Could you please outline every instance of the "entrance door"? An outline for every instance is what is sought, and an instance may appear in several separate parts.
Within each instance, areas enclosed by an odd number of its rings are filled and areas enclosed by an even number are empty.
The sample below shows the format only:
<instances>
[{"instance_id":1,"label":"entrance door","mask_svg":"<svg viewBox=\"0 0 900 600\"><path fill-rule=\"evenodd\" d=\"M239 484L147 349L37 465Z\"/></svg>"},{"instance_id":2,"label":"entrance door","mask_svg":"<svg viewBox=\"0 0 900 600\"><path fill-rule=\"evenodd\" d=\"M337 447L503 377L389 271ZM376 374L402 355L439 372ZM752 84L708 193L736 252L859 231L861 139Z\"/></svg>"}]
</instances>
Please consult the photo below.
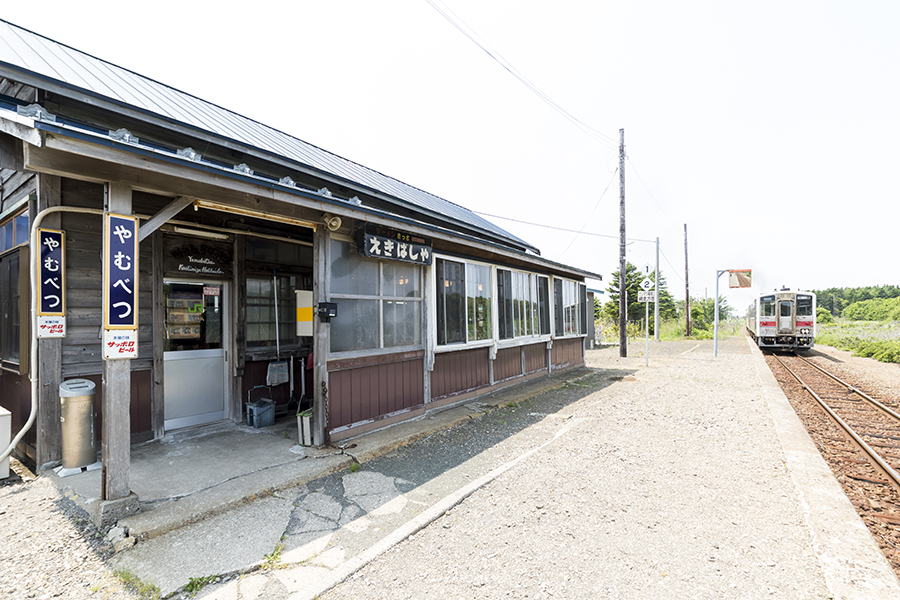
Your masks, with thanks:
<instances>
[{"instance_id":1,"label":"entrance door","mask_svg":"<svg viewBox=\"0 0 900 600\"><path fill-rule=\"evenodd\" d=\"M793 333L793 302L789 300L783 300L779 302L779 333Z\"/></svg>"},{"instance_id":2,"label":"entrance door","mask_svg":"<svg viewBox=\"0 0 900 600\"><path fill-rule=\"evenodd\" d=\"M165 323L164 376L164 428L168 430L218 421L226 418L227 394L227 355L224 341L228 339L226 303L227 284L223 282L197 282L165 281L164 286L166 315Z\"/></svg>"}]
</instances>

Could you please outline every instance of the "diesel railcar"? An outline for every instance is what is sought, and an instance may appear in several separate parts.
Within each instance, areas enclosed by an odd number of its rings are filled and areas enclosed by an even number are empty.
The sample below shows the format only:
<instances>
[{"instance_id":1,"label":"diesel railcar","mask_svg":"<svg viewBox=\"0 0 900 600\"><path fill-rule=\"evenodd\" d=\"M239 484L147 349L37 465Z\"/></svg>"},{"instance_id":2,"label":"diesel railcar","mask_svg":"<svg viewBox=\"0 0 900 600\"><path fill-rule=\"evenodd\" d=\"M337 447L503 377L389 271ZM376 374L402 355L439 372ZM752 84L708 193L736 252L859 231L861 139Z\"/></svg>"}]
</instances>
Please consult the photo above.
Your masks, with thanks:
<instances>
[{"instance_id":1,"label":"diesel railcar","mask_svg":"<svg viewBox=\"0 0 900 600\"><path fill-rule=\"evenodd\" d=\"M816 316L817 302L816 295L811 292L786 289L762 294L748 307L746 317L746 328L760 348L782 350L805 350L814 347L816 332Z\"/></svg>"}]
</instances>

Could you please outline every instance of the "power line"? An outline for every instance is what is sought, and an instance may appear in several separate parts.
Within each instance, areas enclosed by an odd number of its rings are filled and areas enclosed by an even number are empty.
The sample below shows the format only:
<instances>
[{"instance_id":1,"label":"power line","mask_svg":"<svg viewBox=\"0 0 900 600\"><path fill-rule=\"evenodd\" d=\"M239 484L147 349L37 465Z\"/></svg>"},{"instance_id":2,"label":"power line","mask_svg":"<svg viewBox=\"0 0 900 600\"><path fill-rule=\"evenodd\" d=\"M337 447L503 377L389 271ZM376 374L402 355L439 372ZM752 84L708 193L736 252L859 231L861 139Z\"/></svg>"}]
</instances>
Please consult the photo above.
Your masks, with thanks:
<instances>
[{"instance_id":1,"label":"power line","mask_svg":"<svg viewBox=\"0 0 900 600\"><path fill-rule=\"evenodd\" d=\"M475 44L543 101L584 132L610 147L615 148L618 144L614 139L586 124L564 109L539 88L529 80L510 63L494 50L473 30L457 15L448 7L438 5L438 0L426 0L432 7L471 41Z\"/></svg>"},{"instance_id":2,"label":"power line","mask_svg":"<svg viewBox=\"0 0 900 600\"><path fill-rule=\"evenodd\" d=\"M618 240L620 236L588 232L558 227L521 220L503 216L486 213L478 211L471 211L476 214L487 217L500 219L527 225L560 231L596 237L610 238ZM655 240L642 239L636 238L627 238L627 241L652 243L655 244Z\"/></svg>"},{"instance_id":3,"label":"power line","mask_svg":"<svg viewBox=\"0 0 900 600\"><path fill-rule=\"evenodd\" d=\"M578 234L582 233L584 229L590 221L605 194L608 190L615 177L618 172L618 168L617 167L614 173L608 184L600 196L589 216L584 222L584 224ZM563 251L560 256L564 256L577 238L577 233L569 243Z\"/></svg>"}]
</instances>

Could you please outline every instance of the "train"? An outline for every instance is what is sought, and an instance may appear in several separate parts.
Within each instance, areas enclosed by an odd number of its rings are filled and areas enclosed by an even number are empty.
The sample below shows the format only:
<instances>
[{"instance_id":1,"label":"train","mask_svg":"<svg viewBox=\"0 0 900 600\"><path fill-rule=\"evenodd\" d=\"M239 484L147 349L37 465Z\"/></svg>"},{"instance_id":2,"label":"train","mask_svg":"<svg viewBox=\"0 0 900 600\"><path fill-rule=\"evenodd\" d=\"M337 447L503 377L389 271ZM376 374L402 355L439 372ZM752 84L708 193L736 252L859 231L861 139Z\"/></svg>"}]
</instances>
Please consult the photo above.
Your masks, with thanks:
<instances>
[{"instance_id":1,"label":"train","mask_svg":"<svg viewBox=\"0 0 900 600\"><path fill-rule=\"evenodd\" d=\"M761 349L784 350L807 350L814 347L816 334L816 321L817 299L815 293L784 288L770 293L763 293L748 307L746 315L746 329Z\"/></svg>"}]
</instances>

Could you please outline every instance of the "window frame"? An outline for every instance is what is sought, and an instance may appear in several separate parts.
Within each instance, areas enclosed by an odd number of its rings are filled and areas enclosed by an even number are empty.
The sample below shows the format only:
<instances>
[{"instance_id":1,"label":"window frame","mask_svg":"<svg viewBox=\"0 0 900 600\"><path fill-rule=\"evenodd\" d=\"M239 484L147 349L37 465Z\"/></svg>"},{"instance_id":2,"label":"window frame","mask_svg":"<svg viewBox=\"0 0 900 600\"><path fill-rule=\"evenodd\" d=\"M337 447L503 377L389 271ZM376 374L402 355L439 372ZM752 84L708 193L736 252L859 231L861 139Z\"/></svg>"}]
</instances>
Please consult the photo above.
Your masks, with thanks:
<instances>
[{"instance_id":1,"label":"window frame","mask_svg":"<svg viewBox=\"0 0 900 600\"><path fill-rule=\"evenodd\" d=\"M423 350L426 346L426 329L424 321L426 274L423 266L412 263L359 256L360 260L377 263L376 287L378 293L372 294L329 292L329 301L338 304L338 315L336 319L341 319L341 300L377 301L378 327L378 347L349 350L332 350L332 340L333 332L329 331L328 356L333 359L400 353L415 350ZM418 306L418 321L419 339L418 343L399 346L385 346L385 302L416 302ZM396 296L383 294L384 270L386 264L393 265L402 265L416 269L418 280L418 296ZM351 250L355 250L355 242L348 236L331 234L329 241L329 263L334 262L333 243L348 244ZM328 284L333 285L333 275L329 266L328 276L331 280Z\"/></svg>"},{"instance_id":2,"label":"window frame","mask_svg":"<svg viewBox=\"0 0 900 600\"><path fill-rule=\"evenodd\" d=\"M31 196L27 196L8 211L0 222L0 228L10 225L14 242L7 248L0 251L0 307L5 309L0 315L0 370L7 371L23 375L28 373L30 345L30 330L31 326L30 311L30 231L31 220L27 204ZM14 261L17 269L15 291L11 283L7 284L10 292L15 293L8 298L4 297L7 292L3 280ZM16 321L15 327L7 328L2 320L2 314L7 314L6 310L11 311L15 308L18 312L17 318L11 317L8 322ZM26 222L24 239L19 240L17 221L24 217ZM13 357L14 351L19 356Z\"/></svg>"},{"instance_id":3,"label":"window frame","mask_svg":"<svg viewBox=\"0 0 900 600\"><path fill-rule=\"evenodd\" d=\"M588 321L589 316L586 298L586 283L560 277L553 277L553 325L553 339L559 339L583 337L587 335ZM570 324L574 320L577 328L574 332L570 331Z\"/></svg>"},{"instance_id":4,"label":"window frame","mask_svg":"<svg viewBox=\"0 0 900 600\"><path fill-rule=\"evenodd\" d=\"M499 348L538 343L552 339L552 328L550 324L553 319L550 299L550 276L534 272L502 266L496 266L497 294L497 320L498 324L496 336ZM501 297L501 279L505 279L500 272L509 273L509 285L512 295L508 300ZM541 298L538 282L542 280L547 281L547 299ZM500 322L501 316L511 310L512 314L511 320L505 325ZM502 332L507 333L511 324L513 334L509 337L501 337ZM517 317L523 314L522 325L517 329ZM544 332L544 315L546 317L549 330ZM541 310L542 300L546 302L546 311ZM505 310L501 310L500 306L503 301L507 303ZM523 298L517 298L517 292L522 292ZM535 316L540 323L535 324Z\"/></svg>"},{"instance_id":5,"label":"window frame","mask_svg":"<svg viewBox=\"0 0 900 600\"><path fill-rule=\"evenodd\" d=\"M434 274L434 285L433 283L435 314L433 331L434 347L436 352L443 352L474 348L486 347L494 345L497 334L497 314L498 308L496 302L497 290L496 267L490 263L453 256L435 254L433 270ZM447 342L440 343L441 336L440 307L447 305L440 301L441 290L439 261L455 263L462 266L462 285L464 292L462 307L461 330L465 339L461 341ZM489 337L473 340L469 339L469 266L480 269L488 268L488 282L487 296L480 296L488 298L490 331Z\"/></svg>"}]
</instances>

